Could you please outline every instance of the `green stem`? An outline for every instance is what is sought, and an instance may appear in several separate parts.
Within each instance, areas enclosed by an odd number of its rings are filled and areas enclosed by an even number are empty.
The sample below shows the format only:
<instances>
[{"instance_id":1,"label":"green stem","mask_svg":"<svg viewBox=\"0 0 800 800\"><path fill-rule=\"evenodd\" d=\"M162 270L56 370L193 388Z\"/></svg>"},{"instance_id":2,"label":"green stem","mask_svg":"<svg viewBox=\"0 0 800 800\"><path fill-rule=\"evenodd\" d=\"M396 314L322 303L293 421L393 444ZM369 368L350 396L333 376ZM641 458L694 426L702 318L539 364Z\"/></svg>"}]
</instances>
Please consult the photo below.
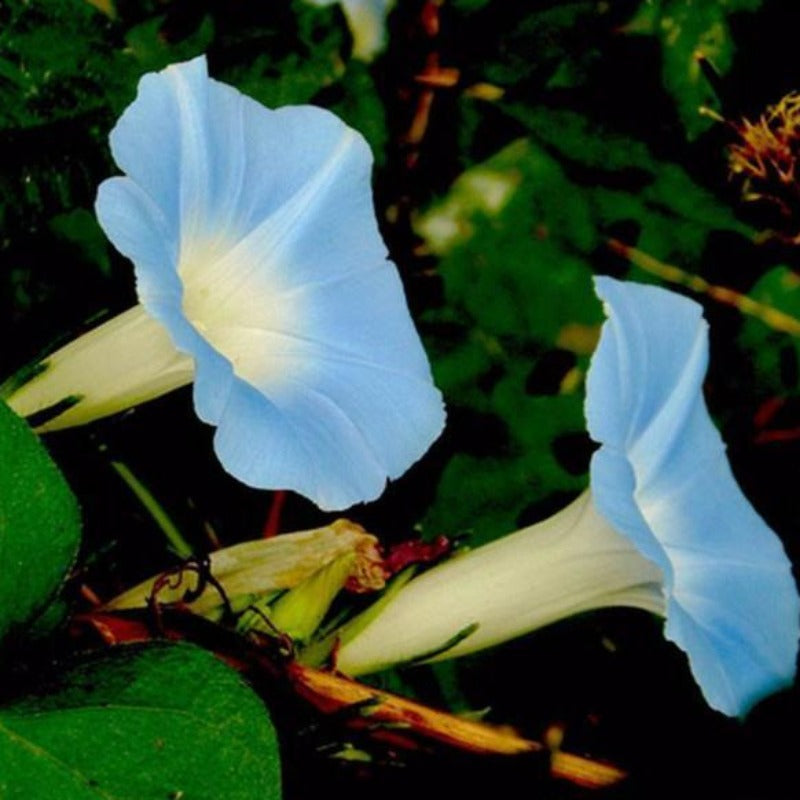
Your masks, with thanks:
<instances>
[{"instance_id":1,"label":"green stem","mask_svg":"<svg viewBox=\"0 0 800 800\"><path fill-rule=\"evenodd\" d=\"M328 659L337 643L343 645L352 639L373 621L411 579L417 571L416 566L411 566L396 576L387 587L381 596L366 609L359 614L316 641L311 643L300 651L298 659L302 664L310 666L320 666Z\"/></svg>"},{"instance_id":2,"label":"green stem","mask_svg":"<svg viewBox=\"0 0 800 800\"><path fill-rule=\"evenodd\" d=\"M118 461L111 461L111 466L128 486L148 512L164 534L174 552L182 559L187 559L193 555L193 550L184 538L177 527L146 486L137 478L126 464Z\"/></svg>"}]
</instances>

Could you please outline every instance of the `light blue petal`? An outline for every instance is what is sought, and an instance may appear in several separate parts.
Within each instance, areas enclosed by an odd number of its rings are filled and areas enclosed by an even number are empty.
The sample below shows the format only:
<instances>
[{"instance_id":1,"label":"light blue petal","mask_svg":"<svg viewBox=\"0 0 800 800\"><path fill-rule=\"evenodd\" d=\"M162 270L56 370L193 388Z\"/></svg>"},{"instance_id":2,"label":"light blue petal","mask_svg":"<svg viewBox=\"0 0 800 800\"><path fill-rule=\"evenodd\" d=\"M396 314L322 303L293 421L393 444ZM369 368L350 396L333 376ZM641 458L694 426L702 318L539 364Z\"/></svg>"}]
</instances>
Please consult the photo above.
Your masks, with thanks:
<instances>
[{"instance_id":1,"label":"light blue petal","mask_svg":"<svg viewBox=\"0 0 800 800\"><path fill-rule=\"evenodd\" d=\"M326 508L341 508L379 495L387 479L402 475L440 433L444 422L443 402L431 379L429 364L409 315L400 281L377 229L371 191L372 156L363 138L328 111L308 106L270 110L207 76L205 60L201 58L143 77L136 100L122 116L111 136L113 154L127 176L105 182L96 201L99 220L116 247L134 261L140 302L167 327L177 348L195 357L194 400L199 417L218 426L214 447L227 470L251 486L295 489Z\"/></svg>"},{"instance_id":2,"label":"light blue petal","mask_svg":"<svg viewBox=\"0 0 800 800\"><path fill-rule=\"evenodd\" d=\"M268 397L272 404L269 416L259 412L251 384L242 383L233 393L231 404L221 420L215 441L216 451L224 463L237 462L237 477L254 487L282 480L283 485L314 497L323 509L343 508L361 499L376 498L383 490L387 476L396 477L406 469L409 448L425 448L425 432L440 424L438 396L430 383L344 352L336 353L330 347L280 334L261 334L259 341L269 373L285 377L261 382L259 398ZM263 454L280 452L281 458L264 458ZM331 474L339 475L340 481L330 481ZM315 471L308 470L307 463L314 463ZM246 423L249 436L240 430Z\"/></svg>"},{"instance_id":3,"label":"light blue petal","mask_svg":"<svg viewBox=\"0 0 800 800\"><path fill-rule=\"evenodd\" d=\"M169 228L169 220L152 198L137 184L126 178L111 178L99 186L96 209L99 222L119 250L135 263L138 296L150 314L164 324L178 349L194 356L197 364L195 379L195 404L200 418L212 423L217 421L230 393L233 374L229 361L213 350L186 319L182 312L183 287L177 271L169 268L178 260L178 231Z\"/></svg>"},{"instance_id":4,"label":"light blue petal","mask_svg":"<svg viewBox=\"0 0 800 800\"><path fill-rule=\"evenodd\" d=\"M707 364L707 329L699 304L657 287L622 283L609 278L597 278L595 287L609 314L587 378L587 417L590 435L603 445L592 459L591 488L599 511L619 530L628 535L644 555L656 563L664 572L667 607L666 636L687 652L692 671L710 706L730 715L743 715L765 695L793 683L800 625L800 604L790 565L780 541L743 496L731 472L720 436L709 416L701 390Z\"/></svg>"},{"instance_id":5,"label":"light blue petal","mask_svg":"<svg viewBox=\"0 0 800 800\"><path fill-rule=\"evenodd\" d=\"M139 295L154 299L169 299L176 305L180 304L182 296L182 285L176 272L163 269L163 265L177 264L178 255L178 240L174 222L165 216L162 209L140 186L125 178L113 178L105 181L99 186L96 210L99 222L112 239L117 249L142 268L137 269L137 291Z\"/></svg>"}]
</instances>

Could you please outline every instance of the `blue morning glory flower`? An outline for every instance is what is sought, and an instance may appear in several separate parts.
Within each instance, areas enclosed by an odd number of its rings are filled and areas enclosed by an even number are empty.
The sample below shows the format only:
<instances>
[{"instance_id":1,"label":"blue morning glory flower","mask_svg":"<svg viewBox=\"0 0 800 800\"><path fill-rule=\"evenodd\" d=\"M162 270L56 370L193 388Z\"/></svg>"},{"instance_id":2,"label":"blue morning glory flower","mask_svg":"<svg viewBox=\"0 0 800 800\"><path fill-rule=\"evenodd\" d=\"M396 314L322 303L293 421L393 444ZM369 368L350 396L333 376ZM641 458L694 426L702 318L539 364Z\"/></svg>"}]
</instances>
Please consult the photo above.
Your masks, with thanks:
<instances>
[{"instance_id":1,"label":"blue morning glory flower","mask_svg":"<svg viewBox=\"0 0 800 800\"><path fill-rule=\"evenodd\" d=\"M701 392L708 359L707 328L700 305L664 290L598 278L595 286L609 314L588 378L586 413L590 435L603 446L592 456L591 489L599 512L662 571L666 601L665 636L686 651L694 676L711 706L731 715L743 713L765 694L791 684L795 675L800 607L791 568L779 539L742 494L731 471L721 437L711 421Z\"/></svg>"},{"instance_id":2,"label":"blue morning glory flower","mask_svg":"<svg viewBox=\"0 0 800 800\"><path fill-rule=\"evenodd\" d=\"M408 312L400 279L377 229L370 186L372 155L363 138L328 111L307 105L269 110L234 89L209 78L204 57L142 77L137 96L111 132L111 152L125 175L102 183L95 206L100 224L117 249L133 261L140 304L69 345L46 360L43 371L12 394L9 403L25 416L71 398L42 430L84 423L194 381L194 404L200 418L217 427L213 447L228 472L252 487L293 489L329 510L378 497L388 478L396 478L421 456L444 427L442 398L432 383L429 364Z\"/></svg>"},{"instance_id":3,"label":"blue morning glory flower","mask_svg":"<svg viewBox=\"0 0 800 800\"><path fill-rule=\"evenodd\" d=\"M556 516L437 566L408 583L385 608L345 637L336 662L342 671L359 674L437 654L437 659L473 652L582 611L614 605L638 607L666 617L664 634L687 653L691 670L710 706L729 715L743 715L759 698L793 683L799 631L800 605L791 567L779 540L745 498L733 478L721 439L709 416L701 393L708 357L707 329L699 304L663 289L598 278L595 287L609 314L588 374L586 410L589 432L602 446L592 457L590 489Z\"/></svg>"}]
</instances>

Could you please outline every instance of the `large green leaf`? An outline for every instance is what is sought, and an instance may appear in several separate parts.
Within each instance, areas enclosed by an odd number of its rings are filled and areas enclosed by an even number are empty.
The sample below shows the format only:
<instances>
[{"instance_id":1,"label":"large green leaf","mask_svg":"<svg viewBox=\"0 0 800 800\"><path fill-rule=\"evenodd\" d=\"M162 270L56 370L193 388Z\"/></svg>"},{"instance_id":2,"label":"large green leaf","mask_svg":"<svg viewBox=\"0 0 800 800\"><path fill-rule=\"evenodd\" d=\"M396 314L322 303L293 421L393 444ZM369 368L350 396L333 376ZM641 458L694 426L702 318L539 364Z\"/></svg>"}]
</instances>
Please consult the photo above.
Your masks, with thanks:
<instances>
[{"instance_id":1,"label":"large green leaf","mask_svg":"<svg viewBox=\"0 0 800 800\"><path fill-rule=\"evenodd\" d=\"M0 711L0 796L6 800L57 797L61 800L121 799L138 800L191 800L267 800L280 797L280 774L276 736L262 703L231 669L206 652L184 644L125 646L77 666L62 675L50 694L32 696Z\"/></svg>"},{"instance_id":2,"label":"large green leaf","mask_svg":"<svg viewBox=\"0 0 800 800\"><path fill-rule=\"evenodd\" d=\"M10 632L31 622L45 607L62 584L73 561L80 541L80 518L77 503L65 480L34 433L4 403L0 403L0 547L0 641Z\"/></svg>"}]
</instances>

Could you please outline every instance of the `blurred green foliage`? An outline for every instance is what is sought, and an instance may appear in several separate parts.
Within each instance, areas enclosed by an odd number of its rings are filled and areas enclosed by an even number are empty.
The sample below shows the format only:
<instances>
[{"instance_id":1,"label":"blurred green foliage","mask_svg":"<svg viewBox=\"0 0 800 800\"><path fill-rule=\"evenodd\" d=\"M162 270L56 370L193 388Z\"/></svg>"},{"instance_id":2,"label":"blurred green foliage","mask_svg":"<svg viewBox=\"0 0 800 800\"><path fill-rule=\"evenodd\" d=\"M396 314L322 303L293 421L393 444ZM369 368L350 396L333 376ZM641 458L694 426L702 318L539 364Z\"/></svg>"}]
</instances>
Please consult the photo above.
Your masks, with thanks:
<instances>
[{"instance_id":1,"label":"blurred green foliage","mask_svg":"<svg viewBox=\"0 0 800 800\"><path fill-rule=\"evenodd\" d=\"M799 391L797 366L800 361L800 338L789 336L754 319L747 319L743 324L739 337L739 343L753 369L753 384L759 398L798 396ZM795 319L800 319L800 277L798 273L785 265L779 265L766 272L753 287L749 295L753 299L786 314Z\"/></svg>"},{"instance_id":2,"label":"blurred green foliage","mask_svg":"<svg viewBox=\"0 0 800 800\"><path fill-rule=\"evenodd\" d=\"M662 47L664 87L673 95L688 136L694 138L713 124L711 119L698 113L699 108L707 108L719 113L718 99L701 66L701 59L706 59L712 70L723 76L731 69L735 50L728 21L732 14L757 11L763 0L716 0L712 2L697 2L693 0L652 0L642 4L638 12L627 25L627 31L634 34L644 34L657 37Z\"/></svg>"}]
</instances>

